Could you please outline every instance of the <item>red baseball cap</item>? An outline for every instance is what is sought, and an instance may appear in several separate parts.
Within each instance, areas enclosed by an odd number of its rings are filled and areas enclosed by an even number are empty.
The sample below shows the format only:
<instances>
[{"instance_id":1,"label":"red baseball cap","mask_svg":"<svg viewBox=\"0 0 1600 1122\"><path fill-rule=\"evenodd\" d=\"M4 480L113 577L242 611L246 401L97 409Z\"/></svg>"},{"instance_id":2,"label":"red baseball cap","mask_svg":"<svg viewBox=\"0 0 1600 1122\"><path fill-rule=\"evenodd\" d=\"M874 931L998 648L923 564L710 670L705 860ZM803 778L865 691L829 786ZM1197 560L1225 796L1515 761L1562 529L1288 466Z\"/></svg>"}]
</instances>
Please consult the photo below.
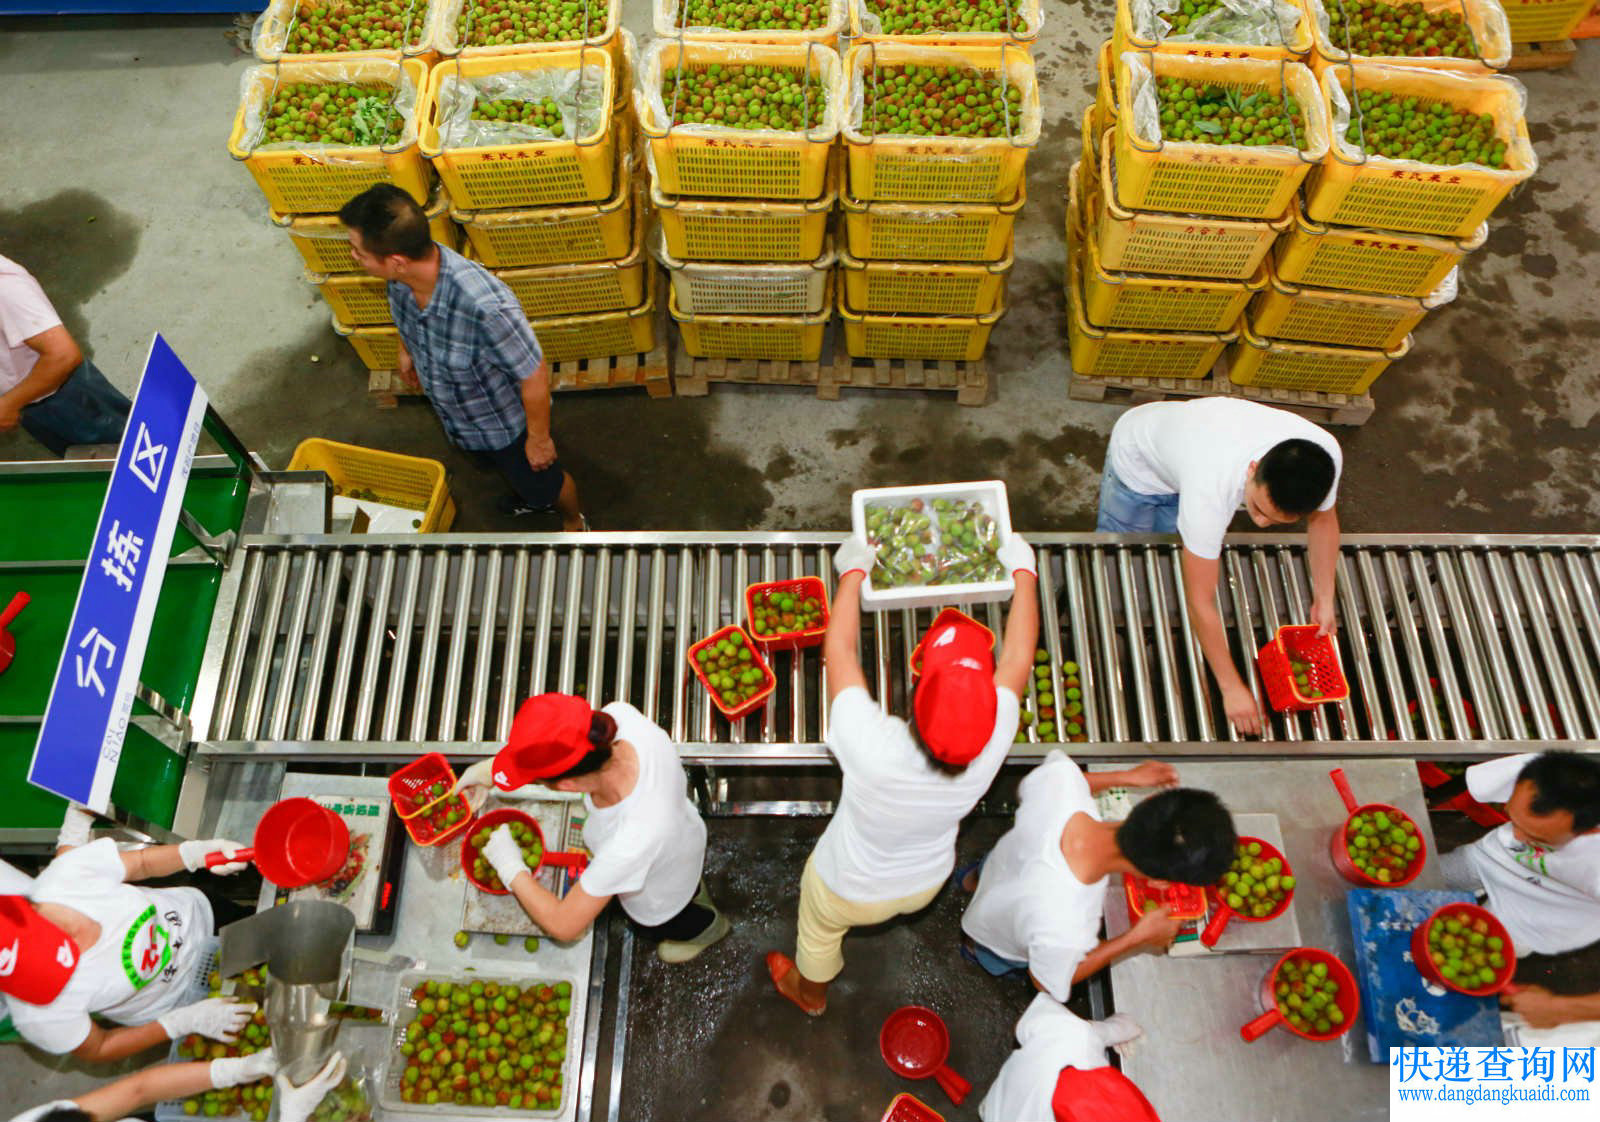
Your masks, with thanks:
<instances>
[{"instance_id":1,"label":"red baseball cap","mask_svg":"<svg viewBox=\"0 0 1600 1122\"><path fill-rule=\"evenodd\" d=\"M948 764L963 765L977 757L993 735L997 704L991 634L973 621L959 615L929 630L923 640L922 675L914 695L914 709L918 731L932 755Z\"/></svg>"},{"instance_id":2,"label":"red baseball cap","mask_svg":"<svg viewBox=\"0 0 1600 1122\"><path fill-rule=\"evenodd\" d=\"M546 693L526 700L518 710L504 747L496 756L493 778L497 788L511 790L533 781L560 775L578 763L592 746L588 736L594 712L585 698L560 693Z\"/></svg>"},{"instance_id":3,"label":"red baseball cap","mask_svg":"<svg viewBox=\"0 0 1600 1122\"><path fill-rule=\"evenodd\" d=\"M40 915L24 896L0 895L0 991L25 1003L42 1006L52 1003L71 979L79 960L79 949L73 940L57 926Z\"/></svg>"},{"instance_id":4,"label":"red baseball cap","mask_svg":"<svg viewBox=\"0 0 1600 1122\"><path fill-rule=\"evenodd\" d=\"M1052 1106L1055 1122L1161 1122L1156 1111L1136 1085L1116 1068L1107 1066L1088 1069L1065 1067L1060 1072L1052 1099Z\"/></svg>"}]
</instances>

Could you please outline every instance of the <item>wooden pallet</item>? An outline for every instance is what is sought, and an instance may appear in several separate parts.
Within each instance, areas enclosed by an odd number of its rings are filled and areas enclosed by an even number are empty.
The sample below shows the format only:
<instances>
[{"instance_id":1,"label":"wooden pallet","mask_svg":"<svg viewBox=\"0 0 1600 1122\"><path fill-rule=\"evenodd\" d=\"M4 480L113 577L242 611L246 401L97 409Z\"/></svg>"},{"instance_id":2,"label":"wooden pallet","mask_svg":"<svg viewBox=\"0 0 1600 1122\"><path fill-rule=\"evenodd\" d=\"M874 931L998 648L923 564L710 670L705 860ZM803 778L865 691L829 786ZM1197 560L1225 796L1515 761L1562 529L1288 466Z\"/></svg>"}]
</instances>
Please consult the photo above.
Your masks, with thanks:
<instances>
[{"instance_id":1,"label":"wooden pallet","mask_svg":"<svg viewBox=\"0 0 1600 1122\"><path fill-rule=\"evenodd\" d=\"M1156 401L1208 396L1231 396L1289 410L1316 422L1338 425L1361 425L1371 418L1376 407L1370 395L1348 395L1235 385L1228 378L1221 360L1207 376L1193 379L1145 378L1101 378L1070 373L1069 378L1069 397L1076 400L1135 405Z\"/></svg>"},{"instance_id":2,"label":"wooden pallet","mask_svg":"<svg viewBox=\"0 0 1600 1122\"><path fill-rule=\"evenodd\" d=\"M658 325L657 347L648 353L557 362L551 365L551 389L556 392L580 390L644 387L650 397L657 398L673 396L666 343ZM405 382L394 371L374 370L369 373L369 394L377 408L394 409L402 398L423 396L421 389Z\"/></svg>"},{"instance_id":3,"label":"wooden pallet","mask_svg":"<svg viewBox=\"0 0 1600 1122\"><path fill-rule=\"evenodd\" d=\"M847 353L841 331L836 342L833 364L824 371L824 377L818 388L818 397L837 401L843 388L881 389L954 392L958 403L967 406L982 406L988 401L990 384L986 360L966 361L912 359L854 359Z\"/></svg>"},{"instance_id":4,"label":"wooden pallet","mask_svg":"<svg viewBox=\"0 0 1600 1122\"><path fill-rule=\"evenodd\" d=\"M1574 61L1576 54L1576 45L1572 38L1547 42L1514 43L1512 54L1504 69L1511 71L1544 70L1566 67Z\"/></svg>"},{"instance_id":5,"label":"wooden pallet","mask_svg":"<svg viewBox=\"0 0 1600 1122\"><path fill-rule=\"evenodd\" d=\"M818 388L824 363L817 361L762 360L722 358L693 359L686 353L680 337L674 347L674 380L678 396L706 396L712 383L732 383Z\"/></svg>"}]
</instances>

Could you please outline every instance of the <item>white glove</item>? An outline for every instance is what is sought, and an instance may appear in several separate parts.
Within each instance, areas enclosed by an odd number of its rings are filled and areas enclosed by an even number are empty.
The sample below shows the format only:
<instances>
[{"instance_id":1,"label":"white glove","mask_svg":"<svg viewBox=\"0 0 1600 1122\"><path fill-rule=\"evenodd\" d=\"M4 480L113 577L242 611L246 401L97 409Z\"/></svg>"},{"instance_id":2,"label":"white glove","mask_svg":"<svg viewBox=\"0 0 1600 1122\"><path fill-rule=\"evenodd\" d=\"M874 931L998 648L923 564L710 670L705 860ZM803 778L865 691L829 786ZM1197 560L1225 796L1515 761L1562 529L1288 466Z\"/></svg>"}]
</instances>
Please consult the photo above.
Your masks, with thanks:
<instances>
[{"instance_id":1,"label":"white glove","mask_svg":"<svg viewBox=\"0 0 1600 1122\"><path fill-rule=\"evenodd\" d=\"M250 1020L257 1007L255 1003L239 1001L229 998L217 997L203 1000L171 1011L159 1017L158 1021L173 1041L193 1033L226 1043L234 1043Z\"/></svg>"},{"instance_id":2,"label":"white glove","mask_svg":"<svg viewBox=\"0 0 1600 1122\"><path fill-rule=\"evenodd\" d=\"M306 1122L326 1095L338 1087L345 1079L348 1064L342 1053L335 1052L320 1071L306 1083L298 1087L294 1086L281 1071L275 1076L278 1122Z\"/></svg>"},{"instance_id":3,"label":"white glove","mask_svg":"<svg viewBox=\"0 0 1600 1122\"><path fill-rule=\"evenodd\" d=\"M869 576L876 562L876 554L872 547L860 538L852 535L843 542L836 551L834 561L836 576L841 578L850 571L859 571Z\"/></svg>"},{"instance_id":4,"label":"white glove","mask_svg":"<svg viewBox=\"0 0 1600 1122\"><path fill-rule=\"evenodd\" d=\"M452 792L462 794L474 812L478 811L496 786L493 777L494 757L475 762L462 772Z\"/></svg>"},{"instance_id":5,"label":"white glove","mask_svg":"<svg viewBox=\"0 0 1600 1122\"><path fill-rule=\"evenodd\" d=\"M1037 566L1034 551L1020 534L1013 532L1006 543L999 549L996 556L1008 573L1025 572L1037 577Z\"/></svg>"},{"instance_id":6,"label":"white glove","mask_svg":"<svg viewBox=\"0 0 1600 1122\"><path fill-rule=\"evenodd\" d=\"M514 879L518 874L528 872L522 850L512 835L508 824L502 824L491 835L487 844L482 847L482 854L493 867L502 884L509 890Z\"/></svg>"},{"instance_id":7,"label":"white glove","mask_svg":"<svg viewBox=\"0 0 1600 1122\"><path fill-rule=\"evenodd\" d=\"M1136 1049L1135 1042L1143 1036L1143 1028L1127 1013L1116 1013L1103 1020L1090 1022L1105 1047L1112 1048L1121 1056L1130 1056Z\"/></svg>"},{"instance_id":8,"label":"white glove","mask_svg":"<svg viewBox=\"0 0 1600 1122\"><path fill-rule=\"evenodd\" d=\"M220 1089L248 1084L276 1074L279 1066L272 1048L248 1056L236 1058L219 1058L210 1062L210 1077L213 1088Z\"/></svg>"},{"instance_id":9,"label":"white glove","mask_svg":"<svg viewBox=\"0 0 1600 1122\"><path fill-rule=\"evenodd\" d=\"M57 844L58 848L75 848L86 844L90 841L95 816L86 808L74 802L69 803L58 835Z\"/></svg>"},{"instance_id":10,"label":"white glove","mask_svg":"<svg viewBox=\"0 0 1600 1122\"><path fill-rule=\"evenodd\" d=\"M191 840L180 843L178 847L179 855L188 871L196 872L206 867L206 857L219 851L229 858L247 847L241 843L225 839L209 839L205 840ZM230 861L211 866L208 870L215 875L232 875L249 867L249 862L239 861Z\"/></svg>"}]
</instances>

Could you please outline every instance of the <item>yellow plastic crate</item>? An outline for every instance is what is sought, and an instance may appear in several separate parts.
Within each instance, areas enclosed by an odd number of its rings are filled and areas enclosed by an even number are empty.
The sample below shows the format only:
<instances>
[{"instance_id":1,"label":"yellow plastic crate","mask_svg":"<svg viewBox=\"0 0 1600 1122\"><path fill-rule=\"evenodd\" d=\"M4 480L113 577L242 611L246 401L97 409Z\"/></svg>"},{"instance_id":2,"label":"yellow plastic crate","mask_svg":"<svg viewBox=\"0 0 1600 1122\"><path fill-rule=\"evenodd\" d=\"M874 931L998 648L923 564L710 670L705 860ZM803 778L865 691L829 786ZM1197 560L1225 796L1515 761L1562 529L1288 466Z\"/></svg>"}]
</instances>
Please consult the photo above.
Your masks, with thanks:
<instances>
[{"instance_id":1,"label":"yellow plastic crate","mask_svg":"<svg viewBox=\"0 0 1600 1122\"><path fill-rule=\"evenodd\" d=\"M737 30L717 27L682 26L684 5L683 0L653 0L653 29L658 40L681 37L698 41L717 41L748 44L802 44L810 42L835 47L847 23L847 5L851 0L828 0L829 15L821 27L806 30L768 29Z\"/></svg>"},{"instance_id":2,"label":"yellow plastic crate","mask_svg":"<svg viewBox=\"0 0 1600 1122\"><path fill-rule=\"evenodd\" d=\"M1473 113L1493 115L1498 136L1507 143L1505 169L1466 166L1440 167L1370 155L1346 144L1338 127L1326 161L1310 175L1306 187L1305 213L1316 222L1464 238L1474 233L1515 186L1532 175L1539 165L1528 136L1523 110L1523 89L1519 83L1504 77L1478 77L1377 65L1329 68L1322 75L1322 89L1336 117L1349 114L1348 88L1352 71L1358 87L1447 102Z\"/></svg>"},{"instance_id":3,"label":"yellow plastic crate","mask_svg":"<svg viewBox=\"0 0 1600 1122\"><path fill-rule=\"evenodd\" d=\"M1041 112L1034 63L1026 52L1017 48L977 47L956 50L883 43L869 43L851 48L844 65L844 78L834 99L851 105L842 122L851 193L862 201L938 202L1001 202L1015 197L1022 182L1029 150L1039 143ZM1004 73L1006 82L1022 91L1019 119L1011 124L1012 136L995 138L929 137L897 135L869 136L862 132L862 118L871 97L872 71L879 66L901 66L907 64L969 68L992 78Z\"/></svg>"},{"instance_id":4,"label":"yellow plastic crate","mask_svg":"<svg viewBox=\"0 0 1600 1122\"><path fill-rule=\"evenodd\" d=\"M307 271L304 279L314 286L340 321L351 326L367 326L393 323L387 297L387 285L385 281L365 274L323 274Z\"/></svg>"},{"instance_id":5,"label":"yellow plastic crate","mask_svg":"<svg viewBox=\"0 0 1600 1122\"><path fill-rule=\"evenodd\" d=\"M1139 56L1139 68L1146 75L1202 80L1227 88L1266 89L1275 95L1286 86L1305 111L1305 137L1302 149L1267 148L1166 141L1141 135L1133 112L1120 112L1115 127L1115 157L1119 199L1132 209L1272 220L1283 217L1302 181L1329 149L1327 108L1319 94L1312 71L1300 64L1249 59L1215 60L1156 53ZM1135 73L1126 56L1118 56L1116 78L1120 106L1133 105Z\"/></svg>"},{"instance_id":6,"label":"yellow plastic crate","mask_svg":"<svg viewBox=\"0 0 1600 1122\"><path fill-rule=\"evenodd\" d=\"M359 490L375 493L377 502L422 512L418 533L445 533L453 523L456 511L447 486L446 468L439 461L336 442L320 438L308 438L296 446L287 471L323 471L341 493Z\"/></svg>"},{"instance_id":7,"label":"yellow plastic crate","mask_svg":"<svg viewBox=\"0 0 1600 1122\"><path fill-rule=\"evenodd\" d=\"M876 42L922 46L961 47L986 46L998 47L1004 44L1020 44L1028 48L1036 40L1042 27L1043 17L1041 0L1019 0L1019 25L1009 30L972 32L934 31L921 34L885 33L878 17L868 11L864 0L850 0L851 42L860 43Z\"/></svg>"},{"instance_id":8,"label":"yellow plastic crate","mask_svg":"<svg viewBox=\"0 0 1600 1122\"><path fill-rule=\"evenodd\" d=\"M1067 295L1069 356L1073 371L1083 376L1190 379L1206 377L1227 344L1237 338L1237 333L1188 333L1096 328L1085 319L1079 273L1080 242L1069 242Z\"/></svg>"},{"instance_id":9,"label":"yellow plastic crate","mask_svg":"<svg viewBox=\"0 0 1600 1122\"><path fill-rule=\"evenodd\" d=\"M270 0L253 26L251 38L252 53L260 60L268 63L283 60L345 60L353 58L373 58L395 60L405 57L421 57L425 61L430 61L433 13L429 0L416 0L401 12L402 18L408 15L414 16L416 34L404 48L332 52L286 53L285 48L289 35L297 26L299 0Z\"/></svg>"},{"instance_id":10,"label":"yellow plastic crate","mask_svg":"<svg viewBox=\"0 0 1600 1122\"><path fill-rule=\"evenodd\" d=\"M1275 339L1359 347L1387 351L1397 348L1431 308L1423 298L1342 291L1296 286L1275 276L1270 276L1268 288L1256 297L1250 308L1250 324L1255 334Z\"/></svg>"},{"instance_id":11,"label":"yellow plastic crate","mask_svg":"<svg viewBox=\"0 0 1600 1122\"><path fill-rule=\"evenodd\" d=\"M1407 354L1412 343L1408 335L1398 347L1386 350L1321 345L1264 338L1255 332L1247 316L1241 323L1241 336L1230 349L1227 360L1229 377L1233 384L1351 395L1364 394L1391 363Z\"/></svg>"},{"instance_id":12,"label":"yellow plastic crate","mask_svg":"<svg viewBox=\"0 0 1600 1122\"><path fill-rule=\"evenodd\" d=\"M1123 208L1118 201L1109 130L1101 147L1098 176L1085 167L1083 181L1089 185L1083 203L1084 226L1094 234L1101 262L1107 270L1241 280L1255 276L1274 243L1291 222L1288 218L1260 221L1138 211Z\"/></svg>"},{"instance_id":13,"label":"yellow plastic crate","mask_svg":"<svg viewBox=\"0 0 1600 1122\"><path fill-rule=\"evenodd\" d=\"M1118 56L1114 53L1112 41L1108 39L1102 45L1097 55L1098 80L1094 104L1095 136L1097 140L1101 131L1114 125L1118 112L1115 78L1115 60Z\"/></svg>"},{"instance_id":14,"label":"yellow plastic crate","mask_svg":"<svg viewBox=\"0 0 1600 1122\"><path fill-rule=\"evenodd\" d=\"M1358 291L1420 296L1433 292L1448 274L1468 253L1482 247L1488 236L1487 223L1481 225L1471 239L1462 241L1388 231L1323 225L1307 219L1297 199L1291 212L1289 228L1274 246L1274 271L1282 279L1293 284Z\"/></svg>"},{"instance_id":15,"label":"yellow plastic crate","mask_svg":"<svg viewBox=\"0 0 1600 1122\"><path fill-rule=\"evenodd\" d=\"M398 330L392 325L353 326L342 323L335 314L332 318L333 330L348 341L368 370L392 371L398 367L399 339Z\"/></svg>"},{"instance_id":16,"label":"yellow plastic crate","mask_svg":"<svg viewBox=\"0 0 1600 1122\"><path fill-rule=\"evenodd\" d=\"M655 286L653 264L646 258L647 272L644 302L636 308L583 315L529 319L546 360L551 362L610 357L648 352L656 347Z\"/></svg>"},{"instance_id":17,"label":"yellow plastic crate","mask_svg":"<svg viewBox=\"0 0 1600 1122\"><path fill-rule=\"evenodd\" d=\"M999 262L976 264L863 260L842 252L839 260L843 302L863 313L914 314L937 316L982 316L999 310L1013 262L1011 247Z\"/></svg>"},{"instance_id":18,"label":"yellow plastic crate","mask_svg":"<svg viewBox=\"0 0 1600 1122\"><path fill-rule=\"evenodd\" d=\"M455 204L466 210L497 209L602 200L613 194L615 132L611 121L612 59L606 50L580 47L510 57L458 59L433 68L418 110L420 151L429 158ZM597 95L601 99L596 129L585 136L532 143L473 147L445 147L440 132L447 89L498 74L527 74L542 70L579 73L578 100ZM598 83L584 87L585 76L598 72Z\"/></svg>"},{"instance_id":19,"label":"yellow plastic crate","mask_svg":"<svg viewBox=\"0 0 1600 1122\"><path fill-rule=\"evenodd\" d=\"M640 126L649 143L655 182L666 195L793 200L815 199L824 194L831 147L839 129L839 57L830 47L816 45L751 45L673 39L655 41L644 54L635 91L635 107ZM664 118L670 107L661 104L662 77L681 65L686 71L700 71L713 64L767 66L807 75L826 99L819 119L804 131L746 130L704 125L677 126Z\"/></svg>"},{"instance_id":20,"label":"yellow plastic crate","mask_svg":"<svg viewBox=\"0 0 1600 1122\"><path fill-rule=\"evenodd\" d=\"M590 263L497 269L493 273L510 287L529 319L571 316L635 308L644 302L648 273L644 239L644 217L642 208L635 208L634 250L621 260Z\"/></svg>"},{"instance_id":21,"label":"yellow plastic crate","mask_svg":"<svg viewBox=\"0 0 1600 1122\"><path fill-rule=\"evenodd\" d=\"M1569 38L1591 9L1593 0L1501 0L1513 43L1547 42Z\"/></svg>"},{"instance_id":22,"label":"yellow plastic crate","mask_svg":"<svg viewBox=\"0 0 1600 1122\"><path fill-rule=\"evenodd\" d=\"M625 258L633 248L633 217L636 206L635 193L629 177L630 161L619 147L613 197L603 202L549 207L483 211L451 210L481 264L494 268L583 263Z\"/></svg>"},{"instance_id":23,"label":"yellow plastic crate","mask_svg":"<svg viewBox=\"0 0 1600 1122\"><path fill-rule=\"evenodd\" d=\"M979 316L927 316L858 312L841 299L839 308L844 330L845 350L850 357L868 359L914 359L956 361L977 361L983 357L994 325L1007 311L1003 299L994 311Z\"/></svg>"},{"instance_id":24,"label":"yellow plastic crate","mask_svg":"<svg viewBox=\"0 0 1600 1122\"><path fill-rule=\"evenodd\" d=\"M964 262L992 262L1002 260L1012 242L1016 214L1026 202L1026 179L1019 181L1017 195L1009 203L981 203L910 204L886 202L864 202L851 197L848 188L840 196L848 252L859 259Z\"/></svg>"},{"instance_id":25,"label":"yellow plastic crate","mask_svg":"<svg viewBox=\"0 0 1600 1122\"><path fill-rule=\"evenodd\" d=\"M674 306L684 315L814 315L824 309L837 256L831 237L827 240L822 253L813 261L797 263L727 263L680 260L667 252L660 233L653 236L652 251L668 274L672 289Z\"/></svg>"},{"instance_id":26,"label":"yellow plastic crate","mask_svg":"<svg viewBox=\"0 0 1600 1122\"><path fill-rule=\"evenodd\" d=\"M831 164L825 193L816 200L797 202L727 199L702 199L689 196L668 196L652 179L651 198L669 254L683 260L706 260L766 262L809 262L821 254L829 219L839 195L840 160L836 157Z\"/></svg>"},{"instance_id":27,"label":"yellow plastic crate","mask_svg":"<svg viewBox=\"0 0 1600 1122\"><path fill-rule=\"evenodd\" d=\"M1167 277L1107 271L1100 260L1096 239L1085 238L1085 251L1081 264L1085 316L1091 324L1100 327L1208 332L1221 332L1230 329L1251 299L1267 285L1267 269L1263 263L1256 275L1247 280L1226 280L1186 277Z\"/></svg>"},{"instance_id":28,"label":"yellow plastic crate","mask_svg":"<svg viewBox=\"0 0 1600 1122\"><path fill-rule=\"evenodd\" d=\"M1130 50L1164 53L1193 57L1238 59L1242 58L1272 61L1304 61L1313 49L1313 36L1309 18L1304 11L1298 13L1299 17L1292 27L1282 27L1282 41L1268 44L1168 41L1162 38L1146 39L1135 28L1130 0L1116 0L1113 34L1113 41L1117 55Z\"/></svg>"},{"instance_id":29,"label":"yellow plastic crate","mask_svg":"<svg viewBox=\"0 0 1600 1122\"><path fill-rule=\"evenodd\" d=\"M347 228L338 219L337 214L319 214L299 215L268 209L269 221L287 232L292 243L312 272L327 274L359 273L362 269L351 256ZM452 249L459 249L459 229L449 216L450 198L437 187L426 211L433 240Z\"/></svg>"},{"instance_id":30,"label":"yellow plastic crate","mask_svg":"<svg viewBox=\"0 0 1600 1122\"><path fill-rule=\"evenodd\" d=\"M1414 57L1398 55L1354 55L1353 61L1359 64L1378 62L1383 64L1471 74L1488 74L1504 66L1512 54L1512 41L1505 10L1497 0L1419 0L1428 12L1444 11L1464 15L1480 57ZM1305 7L1314 36L1314 51L1310 62L1319 75L1330 66L1347 65L1353 59L1341 42L1337 43L1326 33L1328 11L1337 9L1337 0L1299 0Z\"/></svg>"},{"instance_id":31,"label":"yellow plastic crate","mask_svg":"<svg viewBox=\"0 0 1600 1122\"><path fill-rule=\"evenodd\" d=\"M432 0L434 15L430 45L439 55L449 58L460 57L466 59L493 56L524 56L583 45L591 47L603 47L612 53L614 61L621 61L622 44L619 32L621 0L584 0L596 14L604 13L600 26L587 38L575 40L468 46L462 46L457 33L457 21L463 5L474 0Z\"/></svg>"},{"instance_id":32,"label":"yellow plastic crate","mask_svg":"<svg viewBox=\"0 0 1600 1122\"><path fill-rule=\"evenodd\" d=\"M399 85L401 101L419 96L426 78L427 66L419 60L341 59L334 61L291 61L251 67L246 74L244 88L228 144L229 154L246 165L274 211L297 213L337 212L349 199L377 183L391 183L407 191L420 205L428 201L431 185L431 169L418 150L415 112L407 113L402 138L391 147L346 145L331 146L332 160L324 160L309 151L255 148L255 138L245 136L247 112L258 113L277 86L306 82Z\"/></svg>"},{"instance_id":33,"label":"yellow plastic crate","mask_svg":"<svg viewBox=\"0 0 1600 1122\"><path fill-rule=\"evenodd\" d=\"M669 311L678 327L685 354L692 358L722 358L813 362L820 358L826 326L833 313L831 287L822 311L812 315L792 316L755 316L691 315L678 310L675 293L669 294Z\"/></svg>"}]
</instances>

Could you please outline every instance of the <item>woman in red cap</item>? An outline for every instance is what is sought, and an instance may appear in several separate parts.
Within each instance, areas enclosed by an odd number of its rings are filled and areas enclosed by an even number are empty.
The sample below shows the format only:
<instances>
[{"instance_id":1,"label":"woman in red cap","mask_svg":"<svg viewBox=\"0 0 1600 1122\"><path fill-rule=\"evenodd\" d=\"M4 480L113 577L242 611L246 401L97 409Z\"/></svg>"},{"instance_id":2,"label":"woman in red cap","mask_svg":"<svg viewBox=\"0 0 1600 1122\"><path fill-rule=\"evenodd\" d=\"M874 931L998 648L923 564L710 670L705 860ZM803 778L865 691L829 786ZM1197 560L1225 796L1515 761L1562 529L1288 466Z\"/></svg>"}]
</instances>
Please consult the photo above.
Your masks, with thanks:
<instances>
[{"instance_id":1,"label":"woman in red cap","mask_svg":"<svg viewBox=\"0 0 1600 1122\"><path fill-rule=\"evenodd\" d=\"M595 712L582 697L551 692L526 700L517 713L506 745L492 761L481 761L464 771L457 789L494 787L509 791L535 781L560 792L582 793L587 814L583 837L594 857L565 898L558 898L529 875L508 825L495 830L482 853L528 914L551 937L566 941L581 936L614 896L641 935L658 941L657 956L669 963L686 962L730 932L729 922L717 911L701 881L706 841L706 826L687 796L687 778L668 734L626 702L614 702Z\"/></svg>"},{"instance_id":2,"label":"woman in red cap","mask_svg":"<svg viewBox=\"0 0 1600 1122\"><path fill-rule=\"evenodd\" d=\"M914 721L893 717L871 697L857 653L860 617L859 589L875 560L871 547L853 536L837 550L835 565L840 576L823 649L830 705L828 744L844 775L838 807L807 863L802 877L795 957L774 951L767 954L767 968L780 994L814 1017L825 1011L827 987L843 968L842 941L849 928L881 923L925 908L952 872L958 825L988 788L1015 739L1022 695L1032 668L1039 623L1036 568L1032 549L1014 533L998 555L1016 581L998 666L987 631L964 620L942 625L925 636L921 677L913 699Z\"/></svg>"},{"instance_id":3,"label":"woman in red cap","mask_svg":"<svg viewBox=\"0 0 1600 1122\"><path fill-rule=\"evenodd\" d=\"M1152 1106L1134 1084L1106 1061L1107 1048L1120 1048L1142 1034L1139 1026L1124 1014L1116 1014L1104 1021L1086 1022L1045 994L1038 994L1015 1026L1019 1048L1007 1059L978 1109L982 1122L1160 1122Z\"/></svg>"}]
</instances>

